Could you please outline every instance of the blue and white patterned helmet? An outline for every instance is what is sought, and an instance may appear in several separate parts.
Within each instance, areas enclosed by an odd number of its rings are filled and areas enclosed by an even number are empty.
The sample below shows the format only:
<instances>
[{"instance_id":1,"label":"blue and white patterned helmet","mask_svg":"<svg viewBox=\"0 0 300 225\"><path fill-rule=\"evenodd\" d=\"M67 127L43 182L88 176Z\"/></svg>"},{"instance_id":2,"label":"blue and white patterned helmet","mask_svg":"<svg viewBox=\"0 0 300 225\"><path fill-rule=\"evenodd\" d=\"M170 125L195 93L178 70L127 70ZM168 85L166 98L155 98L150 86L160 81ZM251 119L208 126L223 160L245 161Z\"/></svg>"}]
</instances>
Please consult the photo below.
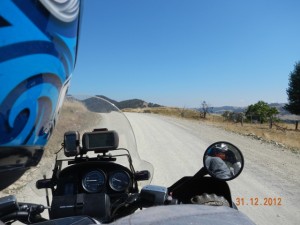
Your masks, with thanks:
<instances>
[{"instance_id":1,"label":"blue and white patterned helmet","mask_svg":"<svg viewBox=\"0 0 300 225\"><path fill-rule=\"evenodd\" d=\"M8 170L17 173L22 173L28 167L36 165L39 161L42 155L44 147L52 133L60 107L67 92L76 60L81 8L81 0L0 0L0 7L0 189L7 185L3 183L4 179L1 178L1 173L7 175Z\"/></svg>"}]
</instances>

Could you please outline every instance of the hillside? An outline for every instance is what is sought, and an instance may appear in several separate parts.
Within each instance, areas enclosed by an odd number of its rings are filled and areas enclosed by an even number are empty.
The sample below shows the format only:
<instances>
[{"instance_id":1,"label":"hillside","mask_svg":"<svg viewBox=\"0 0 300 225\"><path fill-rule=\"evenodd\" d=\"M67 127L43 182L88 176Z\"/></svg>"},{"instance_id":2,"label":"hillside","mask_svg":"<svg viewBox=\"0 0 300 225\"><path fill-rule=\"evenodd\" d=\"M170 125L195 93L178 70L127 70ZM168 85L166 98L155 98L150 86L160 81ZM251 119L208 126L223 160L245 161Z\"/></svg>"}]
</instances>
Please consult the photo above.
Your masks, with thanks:
<instances>
[{"instance_id":1,"label":"hillside","mask_svg":"<svg viewBox=\"0 0 300 225\"><path fill-rule=\"evenodd\" d=\"M102 98L107 100L117 106L120 110L127 109L148 108L164 107L161 105L153 103L149 103L143 100L139 99L133 99L121 101L117 101L109 98L103 95L96 95ZM279 112L279 113L278 117L284 121L289 122L295 121L300 119L300 117L291 114L287 111L282 108L286 104L284 103L270 103L269 106L277 108ZM245 112L247 108L247 107L224 106L223 106L219 107L212 107L210 113L214 114L218 114L220 115L227 111L238 113ZM201 107L194 110L201 111Z\"/></svg>"},{"instance_id":2,"label":"hillside","mask_svg":"<svg viewBox=\"0 0 300 225\"><path fill-rule=\"evenodd\" d=\"M283 108L285 104L286 103L270 103L269 105L270 107L274 107L279 111L278 118L286 122L292 122L296 120L300 120L300 116L293 115L287 111ZM247 109L247 107L239 107L227 106L223 106L221 107L213 107L211 113L220 115L227 111L238 113L245 112ZM202 110L200 109L196 109L200 111Z\"/></svg>"},{"instance_id":3,"label":"hillside","mask_svg":"<svg viewBox=\"0 0 300 225\"><path fill-rule=\"evenodd\" d=\"M227 106L224 106L220 107L213 107L212 109L212 113L217 114L222 114L226 111L237 112L235 113L245 112L247 109L247 107L241 107ZM289 112L284 109L283 108L285 104L286 103L270 103L269 105L270 107L274 107L279 111L279 115L281 116L288 115L292 115ZM201 110L200 108L197 110Z\"/></svg>"},{"instance_id":4,"label":"hillside","mask_svg":"<svg viewBox=\"0 0 300 225\"><path fill-rule=\"evenodd\" d=\"M241 107L227 106L224 106L220 107L213 107L212 112L212 113L217 114L222 114L226 111L236 112L237 113L244 112L246 109L246 107Z\"/></svg>"},{"instance_id":5,"label":"hillside","mask_svg":"<svg viewBox=\"0 0 300 225\"><path fill-rule=\"evenodd\" d=\"M149 103L143 100L139 99L132 99L128 100L120 101L119 102L111 99L105 96L101 95L97 95L97 96L107 100L115 105L120 109L131 108L144 108L161 107L161 105L153 103Z\"/></svg>"}]
</instances>

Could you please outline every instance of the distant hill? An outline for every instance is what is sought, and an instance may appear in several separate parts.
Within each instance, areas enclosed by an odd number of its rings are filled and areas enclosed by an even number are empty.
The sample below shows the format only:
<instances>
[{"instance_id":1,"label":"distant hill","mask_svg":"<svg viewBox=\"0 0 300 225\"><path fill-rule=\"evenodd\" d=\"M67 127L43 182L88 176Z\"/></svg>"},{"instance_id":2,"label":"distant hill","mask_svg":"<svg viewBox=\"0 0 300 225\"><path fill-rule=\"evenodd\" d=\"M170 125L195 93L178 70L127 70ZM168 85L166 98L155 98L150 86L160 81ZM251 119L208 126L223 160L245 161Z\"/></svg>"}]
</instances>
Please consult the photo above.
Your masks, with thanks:
<instances>
[{"instance_id":1,"label":"distant hill","mask_svg":"<svg viewBox=\"0 0 300 225\"><path fill-rule=\"evenodd\" d=\"M285 104L286 103L270 103L269 106L271 107L275 107L279 112L278 117L282 120L286 122L292 122L290 121L300 120L300 116L293 115L283 108ZM226 111L228 111L238 113L245 112L247 109L247 107L239 107L227 106L223 106L221 107L213 107L211 113L218 114L222 114ZM197 109L200 110L202 109Z\"/></svg>"},{"instance_id":2,"label":"distant hill","mask_svg":"<svg viewBox=\"0 0 300 225\"><path fill-rule=\"evenodd\" d=\"M151 107L149 108L156 107L164 107L161 105L153 103L149 103L143 100L139 99L133 99L121 101L117 101L109 98L103 95L96 95L112 103L120 109L131 108L144 108ZM282 107L286 104L284 103L270 103L269 106L277 108L279 112L279 118L280 118L285 121L290 121L299 120L300 116L292 115ZM220 115L227 111L238 113L245 112L247 109L247 107L221 106L223 107L212 107L212 109L210 113L218 114ZM87 99L83 102L90 108L92 108L89 110L95 111L100 110L101 106L98 104L99 107L96 109L94 109L94 103L89 99ZM201 111L201 107L194 110L196 110ZM68 96L69 98L72 96Z\"/></svg>"},{"instance_id":3,"label":"distant hill","mask_svg":"<svg viewBox=\"0 0 300 225\"><path fill-rule=\"evenodd\" d=\"M132 108L136 108L157 107L162 107L162 105L151 103L149 103L143 100L139 99L133 99L121 101L119 102L102 95L96 95L107 100L116 105L119 109ZM226 111L234 112L237 113L245 112L247 109L247 107L242 107L226 106L222 106L220 107L212 107L211 113L218 114L222 114ZM283 108L285 104L286 103L270 103L269 106L277 108L279 112L279 117L281 117L285 119L289 119L289 118L293 119L293 115L292 115L287 111ZM201 111L201 107L195 110L197 110Z\"/></svg>"},{"instance_id":4,"label":"distant hill","mask_svg":"<svg viewBox=\"0 0 300 225\"><path fill-rule=\"evenodd\" d=\"M149 103L143 100L139 99L133 99L121 101L119 102L111 99L105 96L101 95L97 95L97 96L109 101L115 105L120 109L131 108L138 108L155 107L162 107L161 105L153 103Z\"/></svg>"},{"instance_id":5,"label":"distant hill","mask_svg":"<svg viewBox=\"0 0 300 225\"><path fill-rule=\"evenodd\" d=\"M226 111L234 112L238 113L243 112L248 108L244 107L241 107L227 106L224 106L220 107L213 107L212 112L213 113L218 114L222 114Z\"/></svg>"},{"instance_id":6,"label":"distant hill","mask_svg":"<svg viewBox=\"0 0 300 225\"><path fill-rule=\"evenodd\" d=\"M224 106L220 107L213 107L212 109L212 113L218 114L222 114L226 111L235 112L237 113L244 112L247 110L247 107L239 107L227 106ZM286 104L284 103L273 103L269 104L270 107L274 107L278 110L280 115L290 115L290 113L282 108ZM200 110L202 109L197 109Z\"/></svg>"},{"instance_id":7,"label":"distant hill","mask_svg":"<svg viewBox=\"0 0 300 225\"><path fill-rule=\"evenodd\" d=\"M107 97L102 95L96 95L96 96L104 99L114 104L115 106L118 102Z\"/></svg>"}]
</instances>

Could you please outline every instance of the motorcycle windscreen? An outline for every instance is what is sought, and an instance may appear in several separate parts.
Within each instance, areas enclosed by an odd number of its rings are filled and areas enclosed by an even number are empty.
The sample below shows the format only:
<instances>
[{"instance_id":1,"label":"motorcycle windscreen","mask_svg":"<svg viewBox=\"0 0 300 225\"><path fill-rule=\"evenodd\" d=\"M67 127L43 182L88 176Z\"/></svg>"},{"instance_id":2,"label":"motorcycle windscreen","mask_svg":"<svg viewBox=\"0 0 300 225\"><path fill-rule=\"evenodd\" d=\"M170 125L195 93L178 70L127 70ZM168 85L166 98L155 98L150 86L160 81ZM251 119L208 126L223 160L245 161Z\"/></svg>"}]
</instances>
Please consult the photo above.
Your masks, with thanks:
<instances>
[{"instance_id":1,"label":"motorcycle windscreen","mask_svg":"<svg viewBox=\"0 0 300 225\"><path fill-rule=\"evenodd\" d=\"M118 109L115 105L104 99L96 96L74 96L67 96L61 111L59 120L52 139L49 142L47 146L46 154L52 153L53 154L60 148L64 137L64 133L70 131L78 131L81 140L84 133L88 132L89 133L96 129L103 129L105 128L109 131L115 131L118 135L118 148L107 152L113 156L118 155L124 155L116 157L117 161L116 162L130 169L130 163L126 155L128 155L127 151L129 152L132 160L132 164L135 171L149 170L150 174L150 179L146 181L140 181L138 185L143 186L151 183L154 170L152 164L141 159L139 155L133 130L130 123L124 113ZM87 156L92 157L96 157L98 153L94 153L93 151L88 151ZM62 150L59 155L58 159L67 159ZM82 148L82 143L80 139L81 146Z\"/></svg>"}]
</instances>

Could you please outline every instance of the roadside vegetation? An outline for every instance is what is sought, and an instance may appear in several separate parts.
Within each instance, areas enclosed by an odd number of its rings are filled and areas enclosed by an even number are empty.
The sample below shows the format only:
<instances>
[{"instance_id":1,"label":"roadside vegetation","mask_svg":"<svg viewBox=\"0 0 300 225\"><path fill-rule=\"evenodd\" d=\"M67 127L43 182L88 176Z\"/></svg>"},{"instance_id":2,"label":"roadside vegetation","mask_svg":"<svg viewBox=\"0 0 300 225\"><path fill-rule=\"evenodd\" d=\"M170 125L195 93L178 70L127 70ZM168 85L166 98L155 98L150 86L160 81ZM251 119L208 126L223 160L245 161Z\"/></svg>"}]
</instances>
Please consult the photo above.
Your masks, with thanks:
<instances>
[{"instance_id":1,"label":"roadside vegetation","mask_svg":"<svg viewBox=\"0 0 300 225\"><path fill-rule=\"evenodd\" d=\"M73 101L70 99L66 99L63 104L62 108L61 108L57 124L54 130L53 134L45 148L45 156L51 156L60 149L62 144L65 132L70 131L78 131L82 134L85 131L92 131L88 129L94 126L96 118L100 118L96 114L88 110L85 105L77 101Z\"/></svg>"},{"instance_id":2,"label":"roadside vegetation","mask_svg":"<svg viewBox=\"0 0 300 225\"><path fill-rule=\"evenodd\" d=\"M296 153L300 153L300 131L295 129L295 124L290 124L282 122L279 120L274 120L271 129L269 123L263 123L256 121L252 121L245 119L242 124L241 121L237 119L235 120L230 120L223 115L213 114L206 114L204 119L203 113L196 110L187 109L183 108L167 107L157 107L155 108L125 109L122 111L128 112L149 113L175 117L192 120L196 122L206 123L232 132L251 137L252 138L271 143L278 146L285 147L291 150Z\"/></svg>"}]
</instances>

